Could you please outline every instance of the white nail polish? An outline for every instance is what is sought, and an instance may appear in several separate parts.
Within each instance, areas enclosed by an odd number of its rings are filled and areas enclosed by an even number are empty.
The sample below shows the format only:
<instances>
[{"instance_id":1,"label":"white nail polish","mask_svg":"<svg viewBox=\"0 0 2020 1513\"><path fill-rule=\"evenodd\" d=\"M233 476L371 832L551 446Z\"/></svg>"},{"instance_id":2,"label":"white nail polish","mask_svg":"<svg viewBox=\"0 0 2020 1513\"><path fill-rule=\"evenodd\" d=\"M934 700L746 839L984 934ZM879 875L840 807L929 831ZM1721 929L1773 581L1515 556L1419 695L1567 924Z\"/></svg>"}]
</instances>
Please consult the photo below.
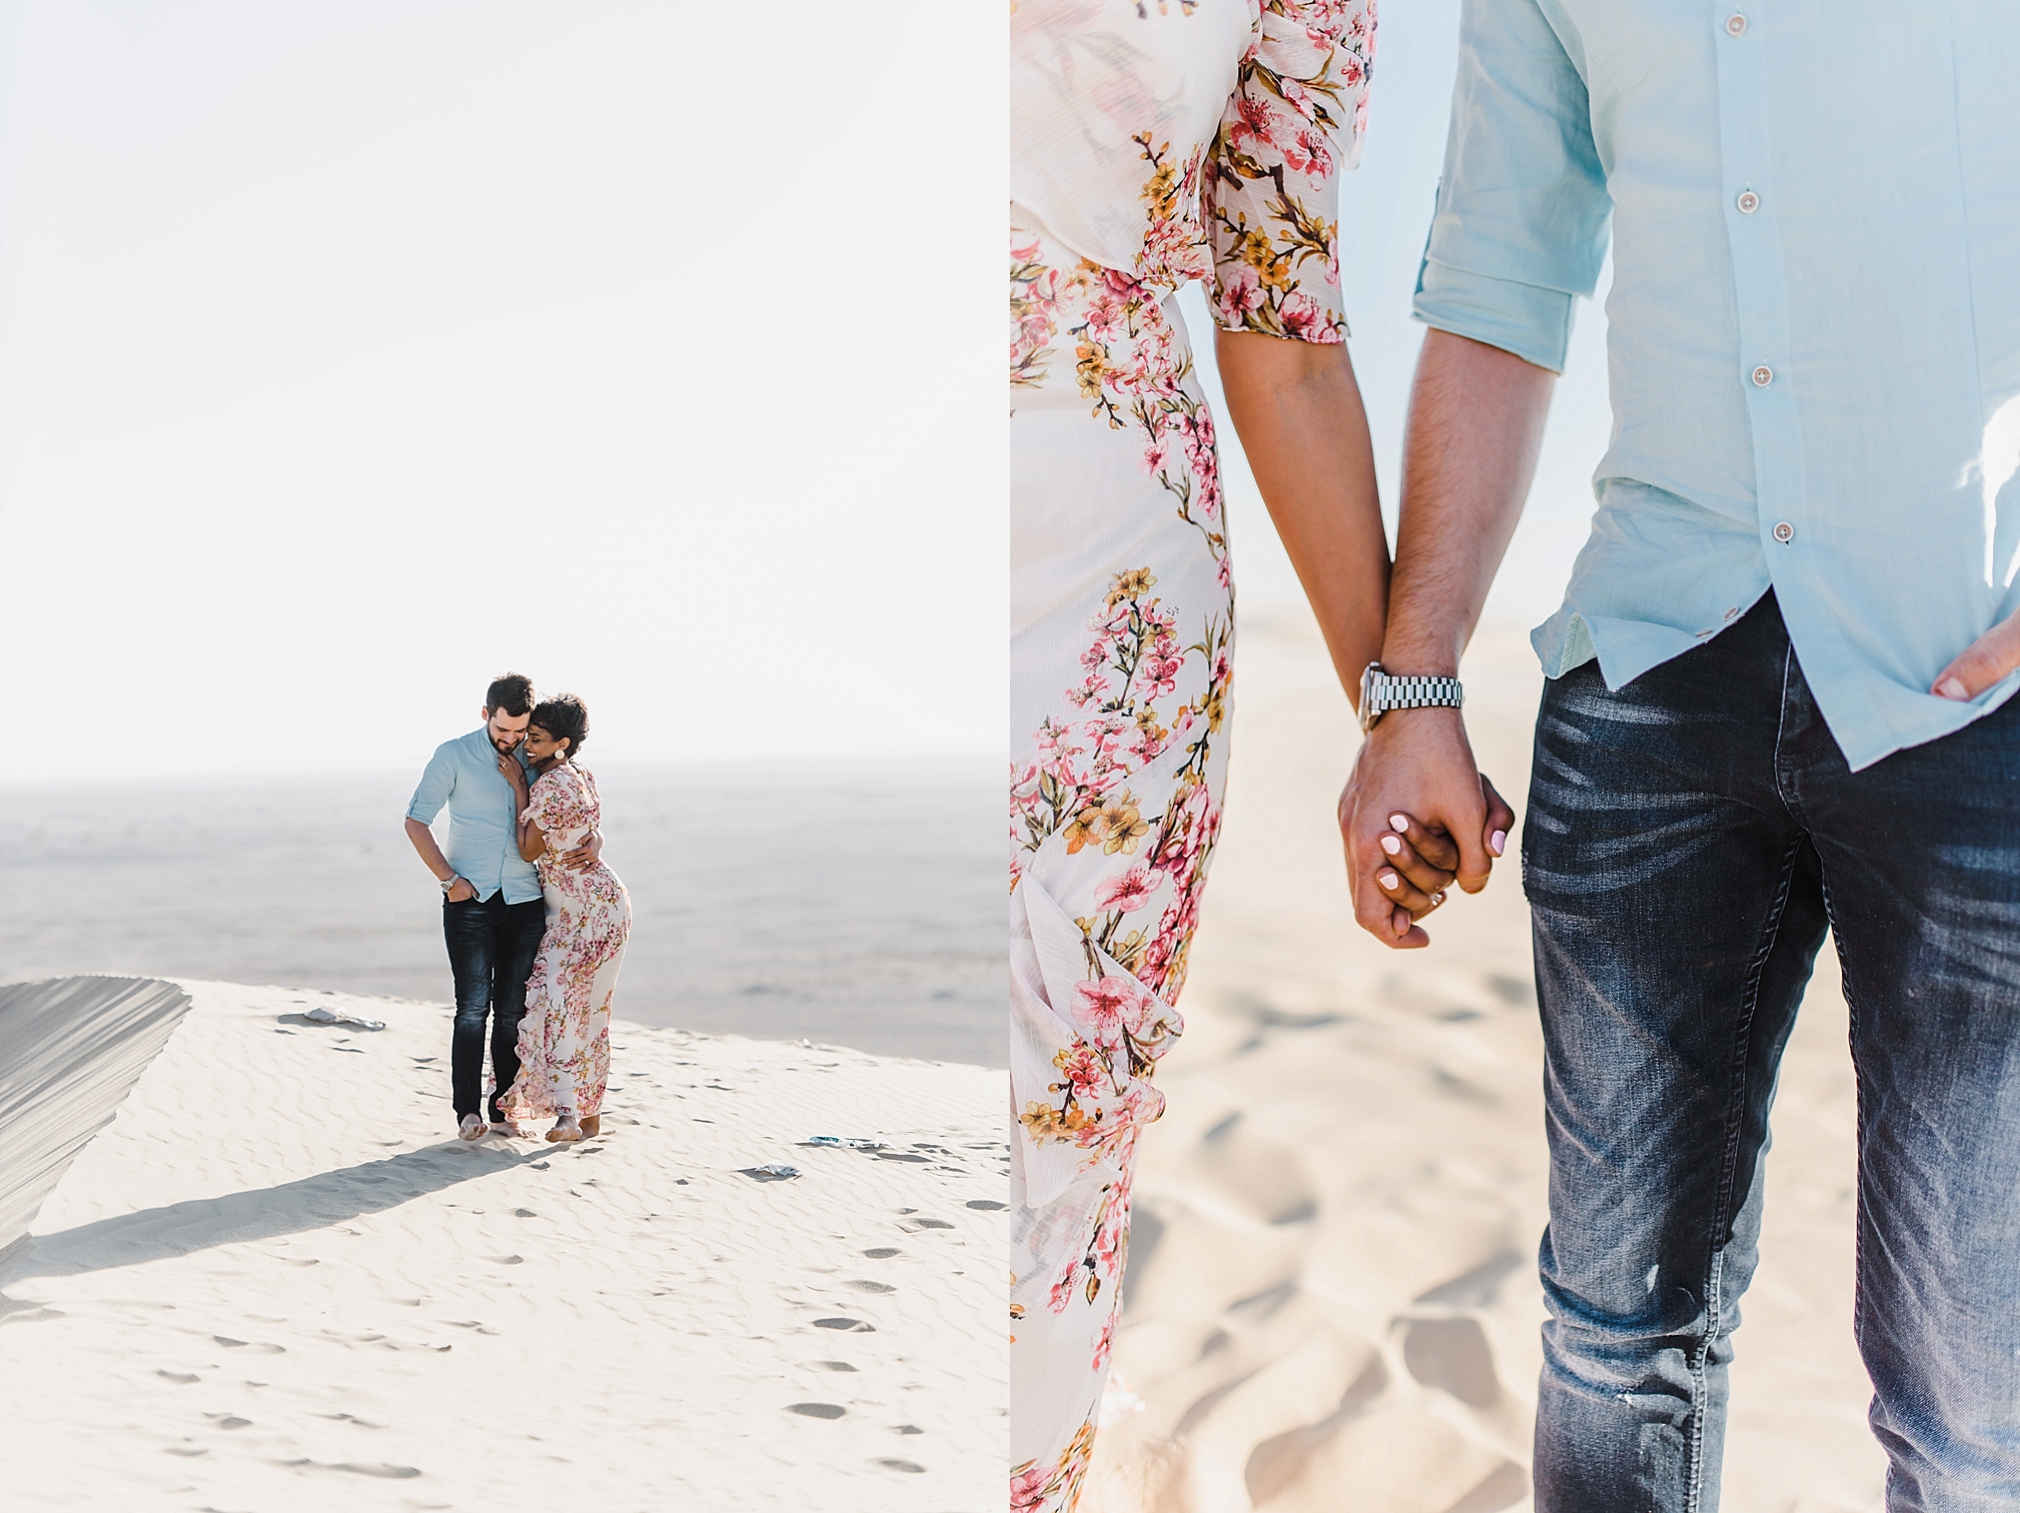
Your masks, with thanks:
<instances>
[{"instance_id":1,"label":"white nail polish","mask_svg":"<svg viewBox=\"0 0 2020 1513\"><path fill-rule=\"evenodd\" d=\"M1392 856L1399 854L1402 846L1401 840L1393 835L1388 835L1381 838L1381 846L1384 851Z\"/></svg>"},{"instance_id":2,"label":"white nail polish","mask_svg":"<svg viewBox=\"0 0 2020 1513\"><path fill-rule=\"evenodd\" d=\"M1499 856L1504 853L1507 837L1506 832L1497 830L1490 837L1490 846L1495 855Z\"/></svg>"},{"instance_id":3,"label":"white nail polish","mask_svg":"<svg viewBox=\"0 0 2020 1513\"><path fill-rule=\"evenodd\" d=\"M1391 815L1389 823L1394 830L1400 833L1408 832L1409 822L1407 816L1401 814Z\"/></svg>"},{"instance_id":4,"label":"white nail polish","mask_svg":"<svg viewBox=\"0 0 2020 1513\"><path fill-rule=\"evenodd\" d=\"M1393 890L1398 886L1398 878L1396 874L1391 872L1386 872L1378 876L1378 881L1383 887Z\"/></svg>"}]
</instances>

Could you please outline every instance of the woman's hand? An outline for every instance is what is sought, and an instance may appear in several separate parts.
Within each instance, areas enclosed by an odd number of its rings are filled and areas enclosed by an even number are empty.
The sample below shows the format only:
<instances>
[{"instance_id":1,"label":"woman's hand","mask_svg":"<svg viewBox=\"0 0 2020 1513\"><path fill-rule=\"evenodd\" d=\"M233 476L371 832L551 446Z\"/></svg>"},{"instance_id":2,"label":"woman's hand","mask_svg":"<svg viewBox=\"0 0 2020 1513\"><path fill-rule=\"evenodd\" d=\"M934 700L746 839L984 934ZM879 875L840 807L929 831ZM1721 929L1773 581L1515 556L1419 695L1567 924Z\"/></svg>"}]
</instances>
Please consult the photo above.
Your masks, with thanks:
<instances>
[{"instance_id":1,"label":"woman's hand","mask_svg":"<svg viewBox=\"0 0 2020 1513\"><path fill-rule=\"evenodd\" d=\"M1940 673L1929 691L1939 697L1966 703L2002 680L2020 665L2020 611L1983 634Z\"/></svg>"},{"instance_id":2,"label":"woman's hand","mask_svg":"<svg viewBox=\"0 0 2020 1513\"><path fill-rule=\"evenodd\" d=\"M1407 812L1390 813L1378 843L1387 861L1375 871L1374 882L1389 905L1387 927L1399 945L1412 946L1426 944L1428 939L1415 923L1442 905L1461 868L1461 850L1445 829L1428 827ZM1480 844L1489 857L1498 859L1504 853L1514 813L1483 773L1477 776L1485 809ZM1345 825L1346 794L1342 795L1342 821ZM1477 891L1477 883L1465 890Z\"/></svg>"},{"instance_id":3,"label":"woman's hand","mask_svg":"<svg viewBox=\"0 0 2020 1513\"><path fill-rule=\"evenodd\" d=\"M498 761L498 770L513 788L519 800L519 807L524 808L528 792L528 787L525 770L515 754L502 754Z\"/></svg>"}]
</instances>

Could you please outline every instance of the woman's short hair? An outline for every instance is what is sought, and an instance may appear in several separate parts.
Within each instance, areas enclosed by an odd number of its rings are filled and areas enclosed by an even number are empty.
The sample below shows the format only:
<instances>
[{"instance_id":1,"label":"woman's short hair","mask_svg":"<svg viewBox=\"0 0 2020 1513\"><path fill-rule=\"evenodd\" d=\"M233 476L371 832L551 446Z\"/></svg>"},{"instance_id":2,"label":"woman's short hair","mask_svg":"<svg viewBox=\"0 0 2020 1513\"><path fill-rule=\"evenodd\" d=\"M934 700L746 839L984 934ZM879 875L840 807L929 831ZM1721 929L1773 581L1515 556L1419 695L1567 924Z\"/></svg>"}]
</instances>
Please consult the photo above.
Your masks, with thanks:
<instances>
[{"instance_id":1,"label":"woman's short hair","mask_svg":"<svg viewBox=\"0 0 2020 1513\"><path fill-rule=\"evenodd\" d=\"M540 702L531 709L529 725L538 727L555 740L567 739L568 743L566 755L571 759L579 754L587 735L589 726L586 706L581 699L571 694L560 694Z\"/></svg>"}]
</instances>

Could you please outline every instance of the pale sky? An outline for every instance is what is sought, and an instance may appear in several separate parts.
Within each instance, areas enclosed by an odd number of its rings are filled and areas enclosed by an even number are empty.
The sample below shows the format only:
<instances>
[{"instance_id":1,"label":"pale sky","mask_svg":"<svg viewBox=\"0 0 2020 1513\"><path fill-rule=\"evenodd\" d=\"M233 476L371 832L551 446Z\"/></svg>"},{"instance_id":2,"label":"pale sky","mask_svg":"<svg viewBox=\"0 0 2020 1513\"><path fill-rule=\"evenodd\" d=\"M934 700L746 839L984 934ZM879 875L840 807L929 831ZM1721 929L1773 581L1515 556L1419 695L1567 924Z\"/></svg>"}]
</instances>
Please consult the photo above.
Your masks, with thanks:
<instances>
[{"instance_id":1,"label":"pale sky","mask_svg":"<svg viewBox=\"0 0 2020 1513\"><path fill-rule=\"evenodd\" d=\"M1003 751L1006 467L1001 385L1002 11L989 5L781 6L348 0L342 6L37 0L0 6L0 660L14 707L34 710L46 770L91 775L415 764L440 739L470 727L487 678L508 666L587 698L605 758L972 758ZM1456 0L1385 7L1363 167L1345 181L1342 221L1350 317L1391 512L1407 382L1421 333L1407 311L1443 147ZM1531 625L1553 609L1592 508L1587 480L1607 433L1600 310L1583 307L1536 490L1489 615ZM1296 591L1226 425L1242 602L1260 610ZM1210 370L1203 306L1188 304Z\"/></svg>"},{"instance_id":2,"label":"pale sky","mask_svg":"<svg viewBox=\"0 0 2020 1513\"><path fill-rule=\"evenodd\" d=\"M978 266L1000 263L1001 15L985 6L643 3L123 3L44 0L6 6L0 99L0 635L9 703L31 710L47 770L173 772L419 762L437 741L472 727L489 676L511 667L589 701L597 748L608 758L972 757L1003 750L1005 464L996 321L961 317Z\"/></svg>"}]
</instances>

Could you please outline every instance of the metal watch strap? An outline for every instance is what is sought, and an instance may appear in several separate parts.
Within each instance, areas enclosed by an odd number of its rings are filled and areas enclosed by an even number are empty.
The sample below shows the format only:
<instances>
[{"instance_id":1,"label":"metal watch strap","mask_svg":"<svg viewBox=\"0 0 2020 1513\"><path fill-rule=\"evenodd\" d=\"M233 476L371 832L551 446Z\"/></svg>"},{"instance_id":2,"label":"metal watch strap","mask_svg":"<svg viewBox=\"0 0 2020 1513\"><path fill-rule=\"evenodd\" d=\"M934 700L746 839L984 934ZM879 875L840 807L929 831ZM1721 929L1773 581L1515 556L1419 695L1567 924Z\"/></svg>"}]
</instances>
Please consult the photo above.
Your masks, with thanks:
<instances>
[{"instance_id":1,"label":"metal watch strap","mask_svg":"<svg viewBox=\"0 0 2020 1513\"><path fill-rule=\"evenodd\" d=\"M1363 731L1370 731L1383 715L1394 710L1436 707L1460 708L1463 704L1463 690L1459 678L1446 676L1407 675L1399 676L1388 673L1379 663L1371 663L1363 673L1361 723Z\"/></svg>"},{"instance_id":2,"label":"metal watch strap","mask_svg":"<svg viewBox=\"0 0 2020 1513\"><path fill-rule=\"evenodd\" d=\"M1398 677L1385 674L1381 689L1382 711L1428 707L1462 707L1464 691L1458 678L1439 676L1410 676Z\"/></svg>"}]
</instances>

